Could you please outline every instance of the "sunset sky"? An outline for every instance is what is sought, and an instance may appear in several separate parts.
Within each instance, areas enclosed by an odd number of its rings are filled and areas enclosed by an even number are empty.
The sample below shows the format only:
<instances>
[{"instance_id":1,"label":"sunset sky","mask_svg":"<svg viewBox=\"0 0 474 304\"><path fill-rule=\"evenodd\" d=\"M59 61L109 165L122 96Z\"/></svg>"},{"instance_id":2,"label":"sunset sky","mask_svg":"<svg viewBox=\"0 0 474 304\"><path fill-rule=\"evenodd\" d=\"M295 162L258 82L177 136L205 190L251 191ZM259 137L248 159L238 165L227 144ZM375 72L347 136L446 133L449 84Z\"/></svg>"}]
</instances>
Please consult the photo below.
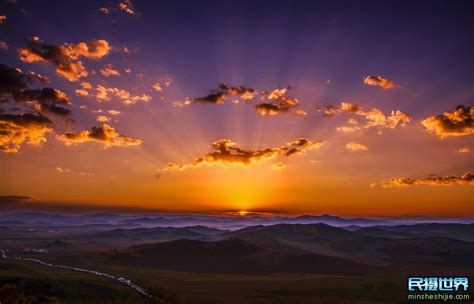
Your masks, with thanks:
<instances>
[{"instance_id":1,"label":"sunset sky","mask_svg":"<svg viewBox=\"0 0 474 304\"><path fill-rule=\"evenodd\" d=\"M473 5L462 1L438 1L419 3L335 1L331 2L301 1L155 1L1 1L0 10L0 208L48 206L184 212L251 211L291 214L313 214L328 213L349 216L474 216L474 136L474 32Z\"/></svg>"}]
</instances>

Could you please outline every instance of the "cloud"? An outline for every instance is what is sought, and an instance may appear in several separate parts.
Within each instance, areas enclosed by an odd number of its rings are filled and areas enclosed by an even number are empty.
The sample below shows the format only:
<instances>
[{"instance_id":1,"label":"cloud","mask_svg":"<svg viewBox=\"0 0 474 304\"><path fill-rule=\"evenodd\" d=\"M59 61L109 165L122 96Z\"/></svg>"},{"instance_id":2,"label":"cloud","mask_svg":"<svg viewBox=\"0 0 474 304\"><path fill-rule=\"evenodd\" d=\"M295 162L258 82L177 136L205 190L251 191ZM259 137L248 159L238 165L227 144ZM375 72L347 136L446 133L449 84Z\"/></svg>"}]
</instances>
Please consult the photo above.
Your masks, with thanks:
<instances>
[{"instance_id":1,"label":"cloud","mask_svg":"<svg viewBox=\"0 0 474 304\"><path fill-rule=\"evenodd\" d=\"M380 76L366 76L368 77L364 78L364 84L372 86L378 86L381 88L386 90L393 89L397 87L397 84L387 79Z\"/></svg>"},{"instance_id":2,"label":"cloud","mask_svg":"<svg viewBox=\"0 0 474 304\"><path fill-rule=\"evenodd\" d=\"M22 144L34 146L38 146L47 141L45 135L52 131L52 122L48 116L53 115L60 116L67 120L71 120L71 111L64 107L71 104L68 96L64 93L57 89L47 87L34 89L29 88L30 83L33 79L37 79L41 76L32 72L24 74L21 70L10 67L6 65L0 64L0 107L0 147L0 151L7 153L12 153L19 152ZM3 107L9 106L12 103L20 105L20 107L12 107L12 113L7 113ZM17 113L22 110L26 113Z\"/></svg>"},{"instance_id":3,"label":"cloud","mask_svg":"<svg viewBox=\"0 0 474 304\"><path fill-rule=\"evenodd\" d=\"M241 86L236 87L228 86L224 84L220 84L218 89L211 91L207 96L195 98L190 101L193 103L218 104L223 104L226 98L231 97L238 97L243 100L247 101L252 99L255 97L256 93L254 89L248 88Z\"/></svg>"},{"instance_id":4,"label":"cloud","mask_svg":"<svg viewBox=\"0 0 474 304\"><path fill-rule=\"evenodd\" d=\"M34 198L30 196L8 195L3 195L5 196L0 196L0 204L13 204L27 202L32 200Z\"/></svg>"},{"instance_id":5,"label":"cloud","mask_svg":"<svg viewBox=\"0 0 474 304\"><path fill-rule=\"evenodd\" d=\"M187 98L183 101L174 102L173 107L183 107L188 105L197 103L206 104L212 104L219 105L224 103L227 98L234 97L231 102L238 105L242 101L249 101L255 98L257 94L256 90L242 86L237 87L220 84L217 90L212 90L207 96L195 98ZM273 116L281 113L290 112L297 107L300 103L298 99L286 96L287 92L291 89L290 85L286 88L278 88L270 92L264 91L262 92L261 101L255 105L256 112L263 116ZM305 116L308 114L303 110L297 110L293 113L300 116Z\"/></svg>"},{"instance_id":6,"label":"cloud","mask_svg":"<svg viewBox=\"0 0 474 304\"><path fill-rule=\"evenodd\" d=\"M352 142L349 143L344 146L349 150L352 151L366 151L369 149L366 146L358 143Z\"/></svg>"},{"instance_id":7,"label":"cloud","mask_svg":"<svg viewBox=\"0 0 474 304\"><path fill-rule=\"evenodd\" d=\"M0 41L0 50L7 50L8 48L8 43L4 41Z\"/></svg>"},{"instance_id":8,"label":"cloud","mask_svg":"<svg viewBox=\"0 0 474 304\"><path fill-rule=\"evenodd\" d=\"M106 102L111 100L115 98L119 100L126 105L132 105L138 102L144 102L146 103L151 101L152 97L148 95L144 94L140 95L134 95L130 92L126 90L119 88L110 87L106 87L102 85L98 85L94 88L90 83L86 82L81 82L81 89L76 89L75 91L76 95L80 96L89 97L87 96L94 97L99 102Z\"/></svg>"},{"instance_id":9,"label":"cloud","mask_svg":"<svg viewBox=\"0 0 474 304\"><path fill-rule=\"evenodd\" d=\"M0 24L2 24L6 23L7 19L6 15L0 15Z\"/></svg>"},{"instance_id":10,"label":"cloud","mask_svg":"<svg viewBox=\"0 0 474 304\"><path fill-rule=\"evenodd\" d=\"M118 115L122 114L121 113L120 111L116 110L115 110L111 109L113 110L108 110L108 113L115 116Z\"/></svg>"},{"instance_id":11,"label":"cloud","mask_svg":"<svg viewBox=\"0 0 474 304\"><path fill-rule=\"evenodd\" d=\"M270 166L270 169L277 171L281 171L285 169L286 169L286 165L282 162L277 162L279 163L276 163Z\"/></svg>"},{"instance_id":12,"label":"cloud","mask_svg":"<svg viewBox=\"0 0 474 304\"><path fill-rule=\"evenodd\" d=\"M279 147L258 149L252 150L247 150L237 147L235 143L228 139L221 139L213 143L212 144L212 151L185 164L180 164L170 163L161 171L177 170L182 171L190 168L194 168L206 165L240 166L247 167L255 164L273 159L280 156L283 157L290 157L290 156L303 154L307 151L313 149L318 148L324 143L319 140L310 140L303 138L301 138Z\"/></svg>"},{"instance_id":13,"label":"cloud","mask_svg":"<svg viewBox=\"0 0 474 304\"><path fill-rule=\"evenodd\" d=\"M134 95L128 91L123 89L110 87L106 87L101 85L96 86L96 91L95 98L100 102L110 101L114 97L119 99L123 104L128 105L132 105L137 103L141 101L146 103L151 101L152 97L146 94L140 95Z\"/></svg>"},{"instance_id":14,"label":"cloud","mask_svg":"<svg viewBox=\"0 0 474 304\"><path fill-rule=\"evenodd\" d=\"M352 133L360 130L360 128L356 126L344 126L340 127L338 127L337 126L336 131L344 132L342 133Z\"/></svg>"},{"instance_id":15,"label":"cloud","mask_svg":"<svg viewBox=\"0 0 474 304\"><path fill-rule=\"evenodd\" d=\"M119 3L119 9L129 14L133 14L132 15L136 13L134 9L133 4L131 0L126 0L124 1Z\"/></svg>"},{"instance_id":16,"label":"cloud","mask_svg":"<svg viewBox=\"0 0 474 304\"><path fill-rule=\"evenodd\" d=\"M95 174L96 173L88 172L81 172L83 171L77 172L70 169L59 166L57 168L56 166L56 171L62 174L76 174L82 176L94 176Z\"/></svg>"},{"instance_id":17,"label":"cloud","mask_svg":"<svg viewBox=\"0 0 474 304\"><path fill-rule=\"evenodd\" d=\"M158 82L157 82L153 85L153 89L156 91L158 91L158 92L163 90L163 89L160 83Z\"/></svg>"},{"instance_id":18,"label":"cloud","mask_svg":"<svg viewBox=\"0 0 474 304\"><path fill-rule=\"evenodd\" d=\"M65 43L61 45L57 45L47 44L36 36L27 42L27 46L18 50L21 61L29 63L36 62L48 62L54 65L56 69L56 73L60 76L65 78L70 81L77 81L81 78L86 77L88 73L79 57L87 58L93 60L97 60L109 54L111 48L106 40L92 40L87 42L71 43Z\"/></svg>"},{"instance_id":19,"label":"cloud","mask_svg":"<svg viewBox=\"0 0 474 304\"><path fill-rule=\"evenodd\" d=\"M33 89L25 90L23 95L17 97L17 101L28 102L32 102L34 108L36 112L44 114L48 113L66 117L69 117L71 113L71 110L61 106L71 104L69 97L63 92L57 89L51 88L42 88L40 89Z\"/></svg>"},{"instance_id":20,"label":"cloud","mask_svg":"<svg viewBox=\"0 0 474 304\"><path fill-rule=\"evenodd\" d=\"M22 144L26 144L32 146L40 146L47 141L45 135L53 130L51 122L47 117L30 114L20 114L16 115L12 114L0 114L0 151L7 153L15 153L19 151Z\"/></svg>"},{"instance_id":21,"label":"cloud","mask_svg":"<svg viewBox=\"0 0 474 304\"><path fill-rule=\"evenodd\" d=\"M263 116L274 116L282 113L286 113L291 111L295 108L300 104L299 100L295 98L285 96L291 88L289 85L287 88L279 88L269 92L264 91L262 99L266 100L260 103L255 106L257 113ZM306 112L302 110L297 110L296 114L301 116L305 116Z\"/></svg>"},{"instance_id":22,"label":"cloud","mask_svg":"<svg viewBox=\"0 0 474 304\"><path fill-rule=\"evenodd\" d=\"M458 149L457 152L463 154L470 153L471 151L469 148L465 147Z\"/></svg>"},{"instance_id":23,"label":"cloud","mask_svg":"<svg viewBox=\"0 0 474 304\"><path fill-rule=\"evenodd\" d=\"M393 178L388 180L382 181L381 185L385 188L398 187L407 187L420 185L439 186L450 186L459 184L462 185L474 185L474 174L467 172L465 174L458 176L455 175L447 176L430 175L430 176L424 179L418 179L402 177L403 178Z\"/></svg>"},{"instance_id":24,"label":"cloud","mask_svg":"<svg viewBox=\"0 0 474 304\"><path fill-rule=\"evenodd\" d=\"M107 64L104 68L100 70L100 72L103 76L107 77L112 76L120 76L120 72L115 69L114 68L112 64Z\"/></svg>"},{"instance_id":25,"label":"cloud","mask_svg":"<svg viewBox=\"0 0 474 304\"><path fill-rule=\"evenodd\" d=\"M453 112L445 112L439 115L431 116L423 120L421 123L426 129L429 133L434 133L442 138L450 136L462 136L474 134L474 108L468 106L458 105Z\"/></svg>"},{"instance_id":26,"label":"cloud","mask_svg":"<svg viewBox=\"0 0 474 304\"><path fill-rule=\"evenodd\" d=\"M0 101L3 103L10 101L20 104L37 113L42 115L53 114L68 118L71 114L70 110L64 107L71 104L69 97L64 93L57 89L48 87L35 89L29 89L30 84L33 79L41 79L42 81L46 81L42 76L33 72L23 73L20 69L11 67L6 65L0 64Z\"/></svg>"},{"instance_id":27,"label":"cloud","mask_svg":"<svg viewBox=\"0 0 474 304\"><path fill-rule=\"evenodd\" d=\"M39 81L46 84L49 84L50 82L49 78L40 74L36 73L32 71L28 71L26 74L31 77L34 78Z\"/></svg>"},{"instance_id":28,"label":"cloud","mask_svg":"<svg viewBox=\"0 0 474 304\"><path fill-rule=\"evenodd\" d=\"M81 131L77 133L72 133L68 132L58 136L58 139L62 141L67 145L69 145L87 142L95 142L103 144L105 147L116 146L126 147L139 145L143 142L138 139L134 139L126 135L119 134L114 128L106 124L101 125L103 126L96 127L92 127L90 131Z\"/></svg>"},{"instance_id":29,"label":"cloud","mask_svg":"<svg viewBox=\"0 0 474 304\"><path fill-rule=\"evenodd\" d=\"M342 126L337 128L338 131L348 133L357 131L366 128L385 128L394 129L400 126L404 126L412 120L409 115L399 110L392 111L390 115L384 114L380 109L376 108L366 111L356 104L348 102L342 102L338 105L330 105L319 109L325 117L330 117L339 113L345 113L360 116L366 119L363 125L357 126L360 124L355 120L351 118L348 122L348 126Z\"/></svg>"},{"instance_id":30,"label":"cloud","mask_svg":"<svg viewBox=\"0 0 474 304\"><path fill-rule=\"evenodd\" d=\"M96 120L96 121L101 122L109 122L111 119L108 117L104 115L99 115Z\"/></svg>"}]
</instances>

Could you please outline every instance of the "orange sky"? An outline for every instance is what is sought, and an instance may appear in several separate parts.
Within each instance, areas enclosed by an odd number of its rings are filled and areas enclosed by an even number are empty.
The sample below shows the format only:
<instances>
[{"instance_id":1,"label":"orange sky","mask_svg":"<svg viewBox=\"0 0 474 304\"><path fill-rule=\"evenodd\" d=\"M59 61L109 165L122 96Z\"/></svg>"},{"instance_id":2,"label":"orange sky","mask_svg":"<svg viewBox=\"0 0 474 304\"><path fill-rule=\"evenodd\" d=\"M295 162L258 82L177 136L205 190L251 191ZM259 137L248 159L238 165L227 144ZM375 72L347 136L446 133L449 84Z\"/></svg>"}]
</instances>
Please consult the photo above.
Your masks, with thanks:
<instances>
[{"instance_id":1,"label":"orange sky","mask_svg":"<svg viewBox=\"0 0 474 304\"><path fill-rule=\"evenodd\" d=\"M6 35L2 56L0 97L7 101L0 104L0 197L18 195L34 197L30 204L75 205L115 209L130 208L186 212L210 212L228 210L265 211L297 214L322 213L383 216L412 215L474 216L473 196L474 144L474 109L469 106L474 94L472 83L472 56L451 56L463 51L470 37L459 31L463 23L454 23L437 28L440 17L419 25L419 18L405 20L412 31L406 36L402 24L397 39L380 34L370 18L355 16L328 20L307 15L308 10L298 12L306 18L280 18L282 25L254 17L243 23L225 18L218 27L213 21L219 14L199 16L192 14L185 20L173 18L164 8L136 6L134 13L112 8L107 12L91 4L76 5L70 21L48 18L36 19L51 13L47 6L29 5L36 15L26 16L14 5L5 10L6 17L1 25ZM160 13L162 26L155 27L156 18L146 12ZM424 41L427 31L436 35ZM54 90L42 91L45 86Z\"/></svg>"}]
</instances>

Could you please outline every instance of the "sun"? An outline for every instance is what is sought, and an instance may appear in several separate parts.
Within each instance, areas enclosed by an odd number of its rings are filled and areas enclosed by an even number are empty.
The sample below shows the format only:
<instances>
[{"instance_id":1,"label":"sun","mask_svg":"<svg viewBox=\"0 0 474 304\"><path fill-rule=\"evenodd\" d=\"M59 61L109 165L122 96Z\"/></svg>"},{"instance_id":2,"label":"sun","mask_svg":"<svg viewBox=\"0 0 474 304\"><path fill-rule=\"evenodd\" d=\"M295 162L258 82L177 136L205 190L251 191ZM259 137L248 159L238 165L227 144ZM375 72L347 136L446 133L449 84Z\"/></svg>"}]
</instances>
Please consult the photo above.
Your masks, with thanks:
<instances>
[{"instance_id":1,"label":"sun","mask_svg":"<svg viewBox=\"0 0 474 304\"><path fill-rule=\"evenodd\" d=\"M242 211L238 211L238 214L241 216L246 216L248 213L248 211L240 210Z\"/></svg>"}]
</instances>

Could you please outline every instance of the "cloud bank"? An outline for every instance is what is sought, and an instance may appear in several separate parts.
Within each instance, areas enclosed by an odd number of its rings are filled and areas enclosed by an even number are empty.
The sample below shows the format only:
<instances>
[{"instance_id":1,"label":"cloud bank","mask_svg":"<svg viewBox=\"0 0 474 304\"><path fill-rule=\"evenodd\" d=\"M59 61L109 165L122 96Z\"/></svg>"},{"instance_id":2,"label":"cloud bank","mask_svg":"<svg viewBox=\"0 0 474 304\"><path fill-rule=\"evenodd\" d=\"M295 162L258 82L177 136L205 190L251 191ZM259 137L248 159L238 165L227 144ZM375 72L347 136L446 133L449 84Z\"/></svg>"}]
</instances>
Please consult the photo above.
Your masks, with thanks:
<instances>
[{"instance_id":1,"label":"cloud bank","mask_svg":"<svg viewBox=\"0 0 474 304\"><path fill-rule=\"evenodd\" d=\"M162 171L177 170L182 171L190 168L194 168L206 165L222 165L226 166L230 165L248 167L252 165L273 159L280 156L285 157L289 157L295 155L303 154L307 151L313 149L318 148L324 143L319 140L310 140L303 138L301 138L294 141L289 142L284 145L279 147L248 150L237 147L235 143L228 139L221 139L211 144L213 149L213 150L203 156L197 158L188 163L184 164L169 163Z\"/></svg>"}]
</instances>

